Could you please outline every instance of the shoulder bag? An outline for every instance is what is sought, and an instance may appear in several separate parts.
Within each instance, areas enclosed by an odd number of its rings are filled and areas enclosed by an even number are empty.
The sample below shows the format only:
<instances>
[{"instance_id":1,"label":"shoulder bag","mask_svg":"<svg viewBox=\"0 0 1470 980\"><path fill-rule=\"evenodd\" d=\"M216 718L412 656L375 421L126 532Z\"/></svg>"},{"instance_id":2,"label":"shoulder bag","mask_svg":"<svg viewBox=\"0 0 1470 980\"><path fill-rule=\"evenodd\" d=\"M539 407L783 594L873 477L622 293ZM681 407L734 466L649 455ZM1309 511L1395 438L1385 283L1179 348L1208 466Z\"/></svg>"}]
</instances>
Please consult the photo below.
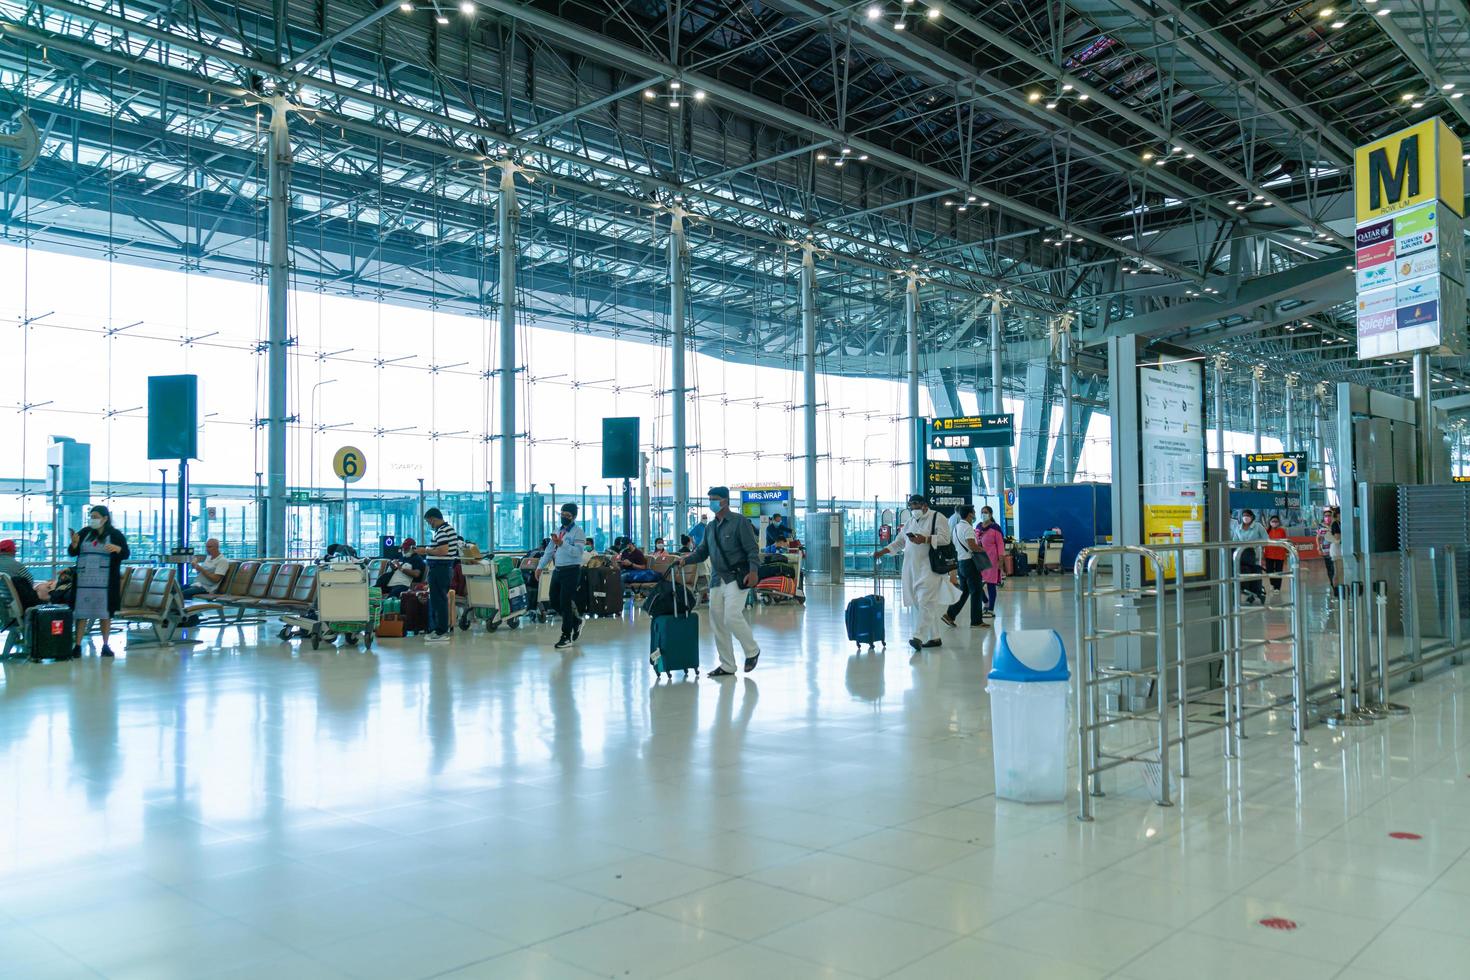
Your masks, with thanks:
<instances>
[{"instance_id":1,"label":"shoulder bag","mask_svg":"<svg viewBox=\"0 0 1470 980\"><path fill-rule=\"evenodd\" d=\"M941 545L933 543L933 537L937 524L937 512L934 512L931 519L931 529L929 537L929 561L931 569L936 574L947 575L955 571L958 566L957 552L953 542Z\"/></svg>"}]
</instances>

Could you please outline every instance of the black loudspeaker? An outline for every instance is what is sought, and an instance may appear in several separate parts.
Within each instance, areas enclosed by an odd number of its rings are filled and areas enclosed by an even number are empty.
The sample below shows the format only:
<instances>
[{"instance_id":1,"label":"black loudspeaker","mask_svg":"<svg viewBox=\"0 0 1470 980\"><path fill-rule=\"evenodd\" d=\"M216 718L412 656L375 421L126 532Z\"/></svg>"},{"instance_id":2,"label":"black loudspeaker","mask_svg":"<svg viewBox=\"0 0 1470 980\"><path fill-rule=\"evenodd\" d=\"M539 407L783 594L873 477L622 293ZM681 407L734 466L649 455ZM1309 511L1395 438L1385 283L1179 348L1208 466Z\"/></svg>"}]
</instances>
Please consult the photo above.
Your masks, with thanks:
<instances>
[{"instance_id":1,"label":"black loudspeaker","mask_svg":"<svg viewBox=\"0 0 1470 980\"><path fill-rule=\"evenodd\" d=\"M602 459L602 479L634 479L638 477L639 462L640 418L635 417L603 418Z\"/></svg>"},{"instance_id":2,"label":"black loudspeaker","mask_svg":"<svg viewBox=\"0 0 1470 980\"><path fill-rule=\"evenodd\" d=\"M198 458L198 384L196 375L173 375L169 376L150 376L148 380L148 459L153 460L161 459L178 460Z\"/></svg>"}]
</instances>

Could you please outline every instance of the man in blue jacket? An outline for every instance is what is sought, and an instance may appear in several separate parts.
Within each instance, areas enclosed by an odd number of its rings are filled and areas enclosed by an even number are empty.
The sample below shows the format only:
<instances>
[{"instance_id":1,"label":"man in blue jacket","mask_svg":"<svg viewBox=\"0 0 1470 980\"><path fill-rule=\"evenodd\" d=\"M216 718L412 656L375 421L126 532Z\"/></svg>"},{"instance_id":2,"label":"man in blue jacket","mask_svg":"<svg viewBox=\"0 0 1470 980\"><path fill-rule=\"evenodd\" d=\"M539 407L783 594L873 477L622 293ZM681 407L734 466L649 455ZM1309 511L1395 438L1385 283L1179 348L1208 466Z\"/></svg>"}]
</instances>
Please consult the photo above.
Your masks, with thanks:
<instances>
[{"instance_id":1,"label":"man in blue jacket","mask_svg":"<svg viewBox=\"0 0 1470 980\"><path fill-rule=\"evenodd\" d=\"M737 671L732 639L738 639L745 657L744 668L747 673L755 669L760 651L744 613L747 591L757 583L760 551L754 527L750 521L730 509L730 490L718 485L708 491L708 505L714 516L701 541L690 554L678 556L677 562L697 564L708 559L712 565L712 581L710 591L710 611L720 665L708 675L714 677L733 676Z\"/></svg>"}]
</instances>

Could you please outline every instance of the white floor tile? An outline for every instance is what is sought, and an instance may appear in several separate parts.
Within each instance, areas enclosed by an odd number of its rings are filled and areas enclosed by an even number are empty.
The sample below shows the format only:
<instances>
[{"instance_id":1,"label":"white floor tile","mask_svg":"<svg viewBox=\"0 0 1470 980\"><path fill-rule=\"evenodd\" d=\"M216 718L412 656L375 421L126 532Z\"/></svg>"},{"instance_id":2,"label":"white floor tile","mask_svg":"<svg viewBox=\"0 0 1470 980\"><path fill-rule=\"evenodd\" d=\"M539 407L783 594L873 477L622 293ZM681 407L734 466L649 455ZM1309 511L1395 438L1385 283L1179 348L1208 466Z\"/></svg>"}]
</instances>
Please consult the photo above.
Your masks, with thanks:
<instances>
[{"instance_id":1,"label":"white floor tile","mask_svg":"<svg viewBox=\"0 0 1470 980\"><path fill-rule=\"evenodd\" d=\"M1414 980L1439 980L1454 976L1463 976L1470 961L1470 932L1455 934L1426 929L1400 922L1381 931L1350 964L1357 969L1376 969Z\"/></svg>"},{"instance_id":2,"label":"white floor tile","mask_svg":"<svg viewBox=\"0 0 1470 980\"><path fill-rule=\"evenodd\" d=\"M930 980L942 977L994 977L1009 980L1096 980L1107 975L1106 971L1089 966L973 938L966 938L945 947L889 975L892 980Z\"/></svg>"},{"instance_id":3,"label":"white floor tile","mask_svg":"<svg viewBox=\"0 0 1470 980\"><path fill-rule=\"evenodd\" d=\"M832 909L833 903L807 895L768 885L746 878L733 878L652 906L650 911L696 927L722 933L741 940L754 940Z\"/></svg>"},{"instance_id":4,"label":"white floor tile","mask_svg":"<svg viewBox=\"0 0 1470 980\"><path fill-rule=\"evenodd\" d=\"M1168 936L1172 930L1156 922L1065 905L1052 901L1041 901L990 925L976 934L976 938L1105 970L1116 969ZM1116 911L1124 913L1132 911L1121 902Z\"/></svg>"},{"instance_id":5,"label":"white floor tile","mask_svg":"<svg viewBox=\"0 0 1470 980\"><path fill-rule=\"evenodd\" d=\"M863 977L882 977L955 941L958 937L949 932L886 917L852 907L843 907L826 912L763 938L759 944Z\"/></svg>"}]
</instances>

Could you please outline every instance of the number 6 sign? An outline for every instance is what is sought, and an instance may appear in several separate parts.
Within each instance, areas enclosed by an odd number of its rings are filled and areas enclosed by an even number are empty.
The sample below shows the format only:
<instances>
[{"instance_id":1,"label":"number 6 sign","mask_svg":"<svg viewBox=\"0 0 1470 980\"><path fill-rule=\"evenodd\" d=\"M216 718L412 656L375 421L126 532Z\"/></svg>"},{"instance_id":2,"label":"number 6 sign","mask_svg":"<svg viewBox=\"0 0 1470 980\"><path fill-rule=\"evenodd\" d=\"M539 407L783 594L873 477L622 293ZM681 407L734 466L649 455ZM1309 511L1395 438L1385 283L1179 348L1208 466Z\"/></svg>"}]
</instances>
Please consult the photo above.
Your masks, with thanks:
<instances>
[{"instance_id":1,"label":"number 6 sign","mask_svg":"<svg viewBox=\"0 0 1470 980\"><path fill-rule=\"evenodd\" d=\"M344 446L336 452L333 462L333 469L337 478L347 483L358 482L366 473L366 459L361 450L352 446Z\"/></svg>"}]
</instances>

